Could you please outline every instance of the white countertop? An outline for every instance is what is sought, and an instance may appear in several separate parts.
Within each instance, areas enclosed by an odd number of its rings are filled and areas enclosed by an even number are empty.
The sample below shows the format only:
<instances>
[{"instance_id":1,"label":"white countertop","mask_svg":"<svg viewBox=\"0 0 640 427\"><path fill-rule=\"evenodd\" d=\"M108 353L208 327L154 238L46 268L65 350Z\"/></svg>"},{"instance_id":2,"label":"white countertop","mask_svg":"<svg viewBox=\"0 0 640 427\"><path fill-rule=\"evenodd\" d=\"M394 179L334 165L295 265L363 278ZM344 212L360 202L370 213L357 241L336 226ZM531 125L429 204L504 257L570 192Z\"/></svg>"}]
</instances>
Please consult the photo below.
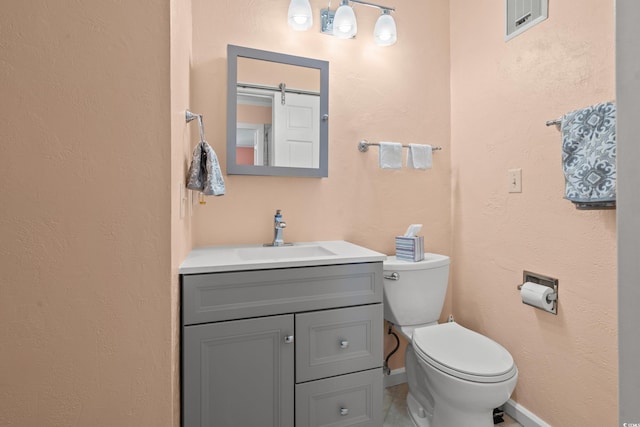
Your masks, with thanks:
<instances>
[{"instance_id":1,"label":"white countertop","mask_svg":"<svg viewBox=\"0 0 640 427\"><path fill-rule=\"evenodd\" d=\"M222 246L203 247L192 250L179 268L179 274L197 274L219 272L313 266L384 261L387 255L344 241L321 241L319 242L296 243L291 246L275 247L264 247L260 245Z\"/></svg>"}]
</instances>

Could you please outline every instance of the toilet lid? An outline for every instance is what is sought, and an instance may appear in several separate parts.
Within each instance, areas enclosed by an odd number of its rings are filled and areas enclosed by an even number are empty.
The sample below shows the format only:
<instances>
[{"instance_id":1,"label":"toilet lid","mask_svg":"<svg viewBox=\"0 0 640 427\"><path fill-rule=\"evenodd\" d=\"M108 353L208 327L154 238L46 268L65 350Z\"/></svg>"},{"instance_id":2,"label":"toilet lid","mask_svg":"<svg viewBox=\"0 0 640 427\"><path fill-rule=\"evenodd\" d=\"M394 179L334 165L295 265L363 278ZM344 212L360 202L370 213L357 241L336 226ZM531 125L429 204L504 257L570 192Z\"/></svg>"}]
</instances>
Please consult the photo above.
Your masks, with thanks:
<instances>
[{"instance_id":1,"label":"toilet lid","mask_svg":"<svg viewBox=\"0 0 640 427\"><path fill-rule=\"evenodd\" d=\"M444 255L429 253L424 253L424 259L418 262L408 261L399 259L395 256L388 256L386 260L383 263L384 270L403 271L407 270L409 271L430 269L450 265L450 259L448 256Z\"/></svg>"},{"instance_id":2,"label":"toilet lid","mask_svg":"<svg viewBox=\"0 0 640 427\"><path fill-rule=\"evenodd\" d=\"M450 322L437 325L424 327L416 329L413 334L413 343L417 354L423 361L444 372L461 379L477 382L492 383L505 381L513 376L517 371L512 356L504 347L489 338L465 328L454 322Z\"/></svg>"}]
</instances>

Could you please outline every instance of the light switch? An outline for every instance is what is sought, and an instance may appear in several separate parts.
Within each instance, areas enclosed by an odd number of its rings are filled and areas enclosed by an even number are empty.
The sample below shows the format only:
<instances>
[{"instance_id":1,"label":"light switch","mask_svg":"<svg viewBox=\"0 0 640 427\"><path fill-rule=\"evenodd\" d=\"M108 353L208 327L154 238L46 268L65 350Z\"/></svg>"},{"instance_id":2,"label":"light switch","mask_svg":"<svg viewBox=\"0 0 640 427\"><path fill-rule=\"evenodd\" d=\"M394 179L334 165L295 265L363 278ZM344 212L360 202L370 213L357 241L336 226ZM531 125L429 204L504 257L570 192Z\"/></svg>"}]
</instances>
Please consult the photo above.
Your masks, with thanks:
<instances>
[{"instance_id":1,"label":"light switch","mask_svg":"<svg viewBox=\"0 0 640 427\"><path fill-rule=\"evenodd\" d=\"M508 172L508 178L509 182L508 183L509 193L522 193L522 168L516 169L510 169Z\"/></svg>"}]
</instances>

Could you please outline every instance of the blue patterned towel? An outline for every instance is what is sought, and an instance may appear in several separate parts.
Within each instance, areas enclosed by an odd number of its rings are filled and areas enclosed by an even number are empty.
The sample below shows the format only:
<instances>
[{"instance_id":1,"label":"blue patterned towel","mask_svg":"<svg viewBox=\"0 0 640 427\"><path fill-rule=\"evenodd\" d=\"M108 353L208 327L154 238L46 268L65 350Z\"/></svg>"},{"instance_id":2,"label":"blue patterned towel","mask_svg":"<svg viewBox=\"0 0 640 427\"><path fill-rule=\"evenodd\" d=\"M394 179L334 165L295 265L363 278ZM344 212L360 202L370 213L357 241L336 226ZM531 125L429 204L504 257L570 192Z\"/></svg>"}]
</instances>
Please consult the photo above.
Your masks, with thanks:
<instances>
[{"instance_id":1,"label":"blue patterned towel","mask_svg":"<svg viewBox=\"0 0 640 427\"><path fill-rule=\"evenodd\" d=\"M225 186L217 156L214 151L206 141L202 140L194 150L191 164L188 173L187 188L201 192L206 195L211 195L220 196L225 194Z\"/></svg>"},{"instance_id":2,"label":"blue patterned towel","mask_svg":"<svg viewBox=\"0 0 640 427\"><path fill-rule=\"evenodd\" d=\"M568 113L562 119L561 125L563 142L562 162L565 179L565 198L573 202L578 209L599 209L615 207L616 193L616 105L611 101Z\"/></svg>"}]
</instances>

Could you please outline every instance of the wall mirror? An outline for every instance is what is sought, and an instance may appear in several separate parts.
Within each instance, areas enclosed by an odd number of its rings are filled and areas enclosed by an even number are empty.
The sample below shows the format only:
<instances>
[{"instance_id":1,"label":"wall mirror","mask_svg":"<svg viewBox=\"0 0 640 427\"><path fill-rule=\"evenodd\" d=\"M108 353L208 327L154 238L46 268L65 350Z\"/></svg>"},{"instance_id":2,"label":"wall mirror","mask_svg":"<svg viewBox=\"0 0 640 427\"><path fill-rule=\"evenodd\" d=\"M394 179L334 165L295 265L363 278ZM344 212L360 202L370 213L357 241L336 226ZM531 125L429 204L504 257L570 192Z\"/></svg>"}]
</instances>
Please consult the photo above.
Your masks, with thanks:
<instances>
[{"instance_id":1,"label":"wall mirror","mask_svg":"<svg viewBox=\"0 0 640 427\"><path fill-rule=\"evenodd\" d=\"M227 155L227 174L290 176L328 177L328 62L319 60L236 46L228 44Z\"/></svg>"}]
</instances>

